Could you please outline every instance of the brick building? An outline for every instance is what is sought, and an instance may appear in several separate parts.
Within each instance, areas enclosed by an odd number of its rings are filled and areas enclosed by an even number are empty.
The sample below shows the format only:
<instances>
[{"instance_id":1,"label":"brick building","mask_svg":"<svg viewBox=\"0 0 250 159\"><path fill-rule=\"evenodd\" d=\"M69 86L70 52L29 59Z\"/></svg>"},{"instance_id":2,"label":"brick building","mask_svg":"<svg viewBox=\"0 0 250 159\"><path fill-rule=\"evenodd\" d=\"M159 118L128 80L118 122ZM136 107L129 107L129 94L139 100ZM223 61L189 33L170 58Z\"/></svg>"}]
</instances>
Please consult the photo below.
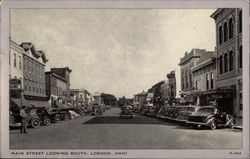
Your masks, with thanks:
<instances>
[{"instance_id":1,"label":"brick building","mask_svg":"<svg viewBox=\"0 0 250 159\"><path fill-rule=\"evenodd\" d=\"M29 42L25 42L20 45L24 50L23 57L23 75L24 95L26 99L37 100L45 100L46 96L45 87L45 65L47 61L48 61L44 52L42 51L36 50L35 45Z\"/></svg>"},{"instance_id":2,"label":"brick building","mask_svg":"<svg viewBox=\"0 0 250 159\"><path fill-rule=\"evenodd\" d=\"M66 84L66 91L64 93L65 96L70 97L70 74L72 71L69 67L65 67L63 68L51 68L51 73L55 74L63 78L64 80L65 78Z\"/></svg>"},{"instance_id":3,"label":"brick building","mask_svg":"<svg viewBox=\"0 0 250 159\"><path fill-rule=\"evenodd\" d=\"M21 87L23 87L23 59L24 49L16 43L14 41L10 40L10 52L9 57L10 55L9 59L10 71L10 79L19 79L21 83Z\"/></svg>"},{"instance_id":4,"label":"brick building","mask_svg":"<svg viewBox=\"0 0 250 159\"><path fill-rule=\"evenodd\" d=\"M165 83L162 83L160 90L161 94L161 97L165 105L166 103L173 104L171 103L175 100L176 94L176 82L175 73L176 72L172 71L166 75L167 79L163 82Z\"/></svg>"},{"instance_id":5,"label":"brick building","mask_svg":"<svg viewBox=\"0 0 250 159\"><path fill-rule=\"evenodd\" d=\"M216 96L213 95L214 90L216 90L216 56L215 51L214 53L208 54L205 56L201 56L199 60L197 61L196 66L192 67L191 69L193 77L193 84L195 92L195 94L198 100L196 104L199 105L208 105L215 100Z\"/></svg>"},{"instance_id":6,"label":"brick building","mask_svg":"<svg viewBox=\"0 0 250 159\"><path fill-rule=\"evenodd\" d=\"M193 77L191 69L196 66L201 56L209 56L209 55L214 52L208 51L207 51L204 49L192 49L190 53L186 52L184 56L180 60L179 67L180 65L181 77L181 91L180 93L183 98L184 96L185 102L186 103L194 103L194 85Z\"/></svg>"},{"instance_id":7,"label":"brick building","mask_svg":"<svg viewBox=\"0 0 250 159\"><path fill-rule=\"evenodd\" d=\"M243 67L242 58L242 9L238 8L220 8L215 11L211 16L215 20L216 30L216 52L217 64L216 62L217 68L217 78L216 82L217 88L224 91L224 95L223 93L218 101L218 104L226 111L237 116L242 116L242 65Z\"/></svg>"}]
</instances>

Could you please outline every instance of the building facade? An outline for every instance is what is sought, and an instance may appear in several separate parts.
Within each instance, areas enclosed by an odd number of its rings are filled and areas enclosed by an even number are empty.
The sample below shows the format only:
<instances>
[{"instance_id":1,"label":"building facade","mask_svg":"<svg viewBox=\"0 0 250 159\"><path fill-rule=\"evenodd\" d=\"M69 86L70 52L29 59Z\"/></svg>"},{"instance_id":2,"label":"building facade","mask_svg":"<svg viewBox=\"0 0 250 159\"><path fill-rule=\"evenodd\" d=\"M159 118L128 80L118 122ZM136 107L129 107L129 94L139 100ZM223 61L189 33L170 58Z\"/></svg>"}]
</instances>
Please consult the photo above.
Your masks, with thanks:
<instances>
[{"instance_id":1,"label":"building facade","mask_svg":"<svg viewBox=\"0 0 250 159\"><path fill-rule=\"evenodd\" d=\"M83 89L70 89L70 94L74 99L74 101L75 105L82 106L84 106L90 104L90 95L91 95L87 90Z\"/></svg>"},{"instance_id":2,"label":"building facade","mask_svg":"<svg viewBox=\"0 0 250 159\"><path fill-rule=\"evenodd\" d=\"M36 99L40 100L40 99L44 100L46 98L45 83L45 65L47 61L48 61L44 52L36 50L35 45L29 42L25 42L20 45L24 50L23 57L23 81L24 95L26 99Z\"/></svg>"},{"instance_id":3,"label":"building facade","mask_svg":"<svg viewBox=\"0 0 250 159\"><path fill-rule=\"evenodd\" d=\"M215 101L216 100L216 96L212 95L212 91L213 93L215 89L216 91L216 54L214 53L212 53L206 56L201 56L199 60L197 61L196 66L191 68L192 73L193 77L193 84L197 100L196 99L196 104L199 105L208 105Z\"/></svg>"},{"instance_id":4,"label":"building facade","mask_svg":"<svg viewBox=\"0 0 250 159\"><path fill-rule=\"evenodd\" d=\"M51 72L63 78L64 80L65 78L66 84L66 91L64 93L65 96L70 97L70 74L72 71L69 67L66 67L62 68L51 68Z\"/></svg>"},{"instance_id":5,"label":"building facade","mask_svg":"<svg viewBox=\"0 0 250 159\"><path fill-rule=\"evenodd\" d=\"M148 93L144 91L142 92L134 95L133 101L135 105L136 104L137 104L141 106L147 103L147 97Z\"/></svg>"},{"instance_id":6,"label":"building facade","mask_svg":"<svg viewBox=\"0 0 250 159\"><path fill-rule=\"evenodd\" d=\"M242 107L243 109L242 100L242 65L243 67L242 55L242 9L238 8L220 8L215 11L211 16L215 20L216 30L216 52L217 64L216 62L217 68L217 77L216 84L218 89L224 90L225 94L223 94L221 99L217 103L226 111L236 116L242 116Z\"/></svg>"},{"instance_id":7,"label":"building facade","mask_svg":"<svg viewBox=\"0 0 250 159\"><path fill-rule=\"evenodd\" d=\"M9 57L10 73L10 79L19 79L21 83L21 87L23 88L23 59L24 49L16 43L14 41L10 40L10 52Z\"/></svg>"},{"instance_id":8,"label":"building facade","mask_svg":"<svg viewBox=\"0 0 250 159\"><path fill-rule=\"evenodd\" d=\"M192 70L191 69L197 65L197 63L201 56L209 56L209 55L214 52L208 51L207 51L204 49L192 49L190 53L186 52L184 56L180 60L179 67L180 65L181 79L181 88L180 95L185 99L185 103L193 103L195 102L193 98L194 98L194 83L193 79Z\"/></svg>"},{"instance_id":9,"label":"building facade","mask_svg":"<svg viewBox=\"0 0 250 159\"><path fill-rule=\"evenodd\" d=\"M67 87L67 83L65 79L51 72L45 72L46 91L46 95L48 99L49 99L52 106L55 106L55 101L60 98L64 98L62 97L65 96L66 89Z\"/></svg>"},{"instance_id":10,"label":"building facade","mask_svg":"<svg viewBox=\"0 0 250 159\"><path fill-rule=\"evenodd\" d=\"M172 105L173 101L174 102L176 95L176 82L175 73L176 72L172 71L166 75L167 79L162 83L160 90L161 94L161 97L165 105L168 104Z\"/></svg>"}]
</instances>

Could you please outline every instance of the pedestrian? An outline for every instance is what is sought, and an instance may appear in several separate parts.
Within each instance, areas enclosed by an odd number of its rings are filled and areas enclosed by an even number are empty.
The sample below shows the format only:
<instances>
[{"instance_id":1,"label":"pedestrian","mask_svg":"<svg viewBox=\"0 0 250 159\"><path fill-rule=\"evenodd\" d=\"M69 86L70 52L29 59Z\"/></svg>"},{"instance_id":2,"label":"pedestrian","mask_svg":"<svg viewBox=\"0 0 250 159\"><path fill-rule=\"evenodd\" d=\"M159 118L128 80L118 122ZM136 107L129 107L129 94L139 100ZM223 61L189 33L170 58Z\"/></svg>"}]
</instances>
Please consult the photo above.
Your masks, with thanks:
<instances>
[{"instance_id":1,"label":"pedestrian","mask_svg":"<svg viewBox=\"0 0 250 159\"><path fill-rule=\"evenodd\" d=\"M21 135L23 133L27 133L27 117L26 106L22 106L21 111L20 109L20 114L19 114L21 118Z\"/></svg>"}]
</instances>

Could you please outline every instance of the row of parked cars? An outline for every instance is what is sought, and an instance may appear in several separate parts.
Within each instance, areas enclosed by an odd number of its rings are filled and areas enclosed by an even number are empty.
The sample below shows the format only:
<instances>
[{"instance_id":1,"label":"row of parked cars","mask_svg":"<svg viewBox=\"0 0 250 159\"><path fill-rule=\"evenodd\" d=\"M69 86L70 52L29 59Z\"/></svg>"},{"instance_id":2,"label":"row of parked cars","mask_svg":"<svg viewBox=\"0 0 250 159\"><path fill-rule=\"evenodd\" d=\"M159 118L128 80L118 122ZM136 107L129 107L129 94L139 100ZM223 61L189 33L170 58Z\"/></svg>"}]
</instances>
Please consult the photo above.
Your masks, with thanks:
<instances>
[{"instance_id":1,"label":"row of parked cars","mask_svg":"<svg viewBox=\"0 0 250 159\"><path fill-rule=\"evenodd\" d=\"M72 119L79 116L84 114L84 110L79 107L80 108L55 108L35 107L27 107L26 109L27 117L27 121L28 125L34 128L38 127L42 125L49 125L52 123L57 123L61 121ZM20 110L20 108L19 107L15 107L10 109L10 120L9 118L10 127L14 127L22 125L21 124L21 118L19 114Z\"/></svg>"},{"instance_id":2,"label":"row of parked cars","mask_svg":"<svg viewBox=\"0 0 250 159\"><path fill-rule=\"evenodd\" d=\"M191 126L197 128L204 127L208 127L213 130L217 128L218 127L227 127L234 128L235 122L234 117L224 112L219 110L217 107L213 106L201 106L191 105L187 105L185 106L169 106L159 107L151 106L133 107L132 111L144 115L150 116L154 116L158 118L164 119L172 121L176 121L185 124L183 125Z\"/></svg>"},{"instance_id":3,"label":"row of parked cars","mask_svg":"<svg viewBox=\"0 0 250 159\"><path fill-rule=\"evenodd\" d=\"M88 107L84 107L64 108L56 108L36 107L30 107L26 108L28 126L35 128L39 127L42 125L46 126L51 124L52 123L59 123L57 122L73 119L83 115L102 115L103 112L107 109L111 109L111 106L107 106L103 105L94 104ZM21 118L19 114L20 110L20 107L11 107L10 111L8 112L10 113L9 118L9 124L11 128L21 126Z\"/></svg>"}]
</instances>

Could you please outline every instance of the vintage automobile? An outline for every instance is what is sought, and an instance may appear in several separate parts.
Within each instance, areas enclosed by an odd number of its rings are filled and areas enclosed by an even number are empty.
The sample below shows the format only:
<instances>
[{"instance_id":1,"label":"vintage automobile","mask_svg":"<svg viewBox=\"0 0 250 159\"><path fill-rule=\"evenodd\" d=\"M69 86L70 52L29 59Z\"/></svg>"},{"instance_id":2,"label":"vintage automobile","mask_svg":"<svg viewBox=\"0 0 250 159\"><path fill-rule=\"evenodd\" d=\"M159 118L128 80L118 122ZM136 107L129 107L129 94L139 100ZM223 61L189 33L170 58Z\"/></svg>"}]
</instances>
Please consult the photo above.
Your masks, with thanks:
<instances>
[{"instance_id":1,"label":"vintage automobile","mask_svg":"<svg viewBox=\"0 0 250 159\"><path fill-rule=\"evenodd\" d=\"M175 108L176 107L171 106L167 106L169 107L166 107L166 109L162 117L162 118L166 119L170 119L171 116Z\"/></svg>"},{"instance_id":2,"label":"vintage automobile","mask_svg":"<svg viewBox=\"0 0 250 159\"><path fill-rule=\"evenodd\" d=\"M154 106L150 106L152 107L148 107L148 110L146 115L151 116L155 116L156 114L156 107Z\"/></svg>"},{"instance_id":3,"label":"vintage automobile","mask_svg":"<svg viewBox=\"0 0 250 159\"><path fill-rule=\"evenodd\" d=\"M121 106L120 118L131 118L129 119L133 118L132 107L126 106L122 107Z\"/></svg>"},{"instance_id":4,"label":"vintage automobile","mask_svg":"<svg viewBox=\"0 0 250 159\"><path fill-rule=\"evenodd\" d=\"M69 109L56 108L52 108L48 110L52 113L58 113L60 117L60 120L69 120L70 118L70 114L68 110Z\"/></svg>"},{"instance_id":5,"label":"vintage automobile","mask_svg":"<svg viewBox=\"0 0 250 159\"><path fill-rule=\"evenodd\" d=\"M27 109L26 113L28 114L27 116L27 120L28 126L31 126L32 128L36 128L40 126L42 121L41 120L38 115L36 111L33 109ZM20 110L20 108L13 108L9 110L10 114L9 118L10 118L9 122L9 126L12 127L20 127L21 125L21 118L19 114Z\"/></svg>"},{"instance_id":6,"label":"vintage automobile","mask_svg":"<svg viewBox=\"0 0 250 159\"><path fill-rule=\"evenodd\" d=\"M145 115L146 115L149 109L149 107L147 106L145 107L143 107L140 113L140 114Z\"/></svg>"},{"instance_id":7,"label":"vintage automobile","mask_svg":"<svg viewBox=\"0 0 250 159\"><path fill-rule=\"evenodd\" d=\"M234 125L235 121L233 117L232 116L221 111L217 108L213 106L201 106L197 111L197 112L192 115L189 115L188 119L187 124L197 128L199 128L203 126L208 127L212 130L216 129L218 127L227 127L234 128Z\"/></svg>"},{"instance_id":8,"label":"vintage automobile","mask_svg":"<svg viewBox=\"0 0 250 159\"><path fill-rule=\"evenodd\" d=\"M170 111L168 118L168 119L175 120L177 118L183 107L184 106L175 106L172 111Z\"/></svg>"},{"instance_id":9,"label":"vintage automobile","mask_svg":"<svg viewBox=\"0 0 250 159\"><path fill-rule=\"evenodd\" d=\"M164 106L165 107L161 107L156 114L156 117L161 118L162 118L162 117L164 114L166 110L166 107Z\"/></svg>"},{"instance_id":10,"label":"vintage automobile","mask_svg":"<svg viewBox=\"0 0 250 159\"><path fill-rule=\"evenodd\" d=\"M97 104L93 104L92 107L91 111L91 115L93 115L97 116L102 115L102 111L101 106Z\"/></svg>"},{"instance_id":11,"label":"vintage automobile","mask_svg":"<svg viewBox=\"0 0 250 159\"><path fill-rule=\"evenodd\" d=\"M50 112L49 109L47 109L43 107L37 107L35 108L30 108L30 111L35 111L38 116L42 122L43 125L50 125L50 123L58 123L60 121L60 117L59 113Z\"/></svg>"},{"instance_id":12,"label":"vintage automobile","mask_svg":"<svg viewBox=\"0 0 250 159\"><path fill-rule=\"evenodd\" d=\"M191 115L192 115L197 112L197 111L199 107L200 106L193 105L189 105L187 106L183 106L182 110L180 112L175 120L180 122L184 122L184 123L188 120L188 116Z\"/></svg>"}]
</instances>

